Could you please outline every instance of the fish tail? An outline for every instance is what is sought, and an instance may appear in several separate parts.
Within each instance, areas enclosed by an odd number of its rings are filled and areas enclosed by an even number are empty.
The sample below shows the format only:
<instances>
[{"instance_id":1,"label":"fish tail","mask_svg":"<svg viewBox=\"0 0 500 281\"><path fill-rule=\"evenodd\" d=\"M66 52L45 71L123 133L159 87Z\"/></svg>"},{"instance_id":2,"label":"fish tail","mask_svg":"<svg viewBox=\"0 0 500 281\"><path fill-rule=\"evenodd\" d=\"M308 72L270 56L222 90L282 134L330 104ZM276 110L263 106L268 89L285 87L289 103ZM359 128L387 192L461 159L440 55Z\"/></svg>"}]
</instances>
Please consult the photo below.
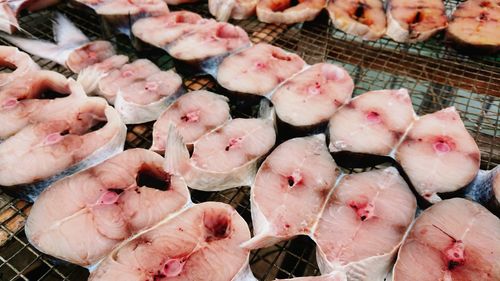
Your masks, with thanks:
<instances>
[{"instance_id":1,"label":"fish tail","mask_svg":"<svg viewBox=\"0 0 500 281\"><path fill-rule=\"evenodd\" d=\"M1 34L0 37L29 53L46 59L54 61L59 64L64 66L66 61L63 50L57 45L53 43L36 39L30 39L13 36L9 35Z\"/></svg>"},{"instance_id":2,"label":"fish tail","mask_svg":"<svg viewBox=\"0 0 500 281\"><path fill-rule=\"evenodd\" d=\"M179 133L174 124L170 123L169 126L166 143L165 156L164 169L168 172L177 175L182 175L185 171L187 167L189 159L189 152L187 148L182 139L182 137Z\"/></svg>"}]
</instances>

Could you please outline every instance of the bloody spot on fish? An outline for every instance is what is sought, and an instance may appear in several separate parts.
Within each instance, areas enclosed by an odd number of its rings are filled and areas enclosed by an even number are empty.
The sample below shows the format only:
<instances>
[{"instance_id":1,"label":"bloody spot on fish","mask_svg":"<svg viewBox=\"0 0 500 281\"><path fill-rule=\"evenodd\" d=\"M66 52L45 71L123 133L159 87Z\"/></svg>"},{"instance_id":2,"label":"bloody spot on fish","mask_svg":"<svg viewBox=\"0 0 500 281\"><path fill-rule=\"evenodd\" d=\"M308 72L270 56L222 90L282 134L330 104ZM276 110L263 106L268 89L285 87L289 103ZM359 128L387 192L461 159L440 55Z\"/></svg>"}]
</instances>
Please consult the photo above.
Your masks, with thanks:
<instances>
[{"instance_id":1,"label":"bloody spot on fish","mask_svg":"<svg viewBox=\"0 0 500 281\"><path fill-rule=\"evenodd\" d=\"M290 176L286 179L288 180L288 184L290 187L294 185L294 180L292 176Z\"/></svg>"},{"instance_id":2,"label":"bloody spot on fish","mask_svg":"<svg viewBox=\"0 0 500 281\"><path fill-rule=\"evenodd\" d=\"M285 228L290 228L291 227L290 224L285 224L285 226L284 224Z\"/></svg>"},{"instance_id":3,"label":"bloody spot on fish","mask_svg":"<svg viewBox=\"0 0 500 281\"><path fill-rule=\"evenodd\" d=\"M453 150L455 146L455 144L451 138L445 136L441 136L436 138L432 145L433 145L434 150L439 154L442 154L447 153Z\"/></svg>"},{"instance_id":4,"label":"bloody spot on fish","mask_svg":"<svg viewBox=\"0 0 500 281\"><path fill-rule=\"evenodd\" d=\"M230 233L230 229L231 219L228 213L215 213L206 212L203 219L204 225L207 231L205 241L209 242L218 240L223 239L228 237Z\"/></svg>"},{"instance_id":5,"label":"bloody spot on fish","mask_svg":"<svg viewBox=\"0 0 500 281\"><path fill-rule=\"evenodd\" d=\"M480 21L487 21L488 19L488 13L486 12L481 12L478 18L479 18Z\"/></svg>"},{"instance_id":6,"label":"bloody spot on fish","mask_svg":"<svg viewBox=\"0 0 500 281\"><path fill-rule=\"evenodd\" d=\"M225 151L229 151L232 148L237 146L242 140L242 138L240 137L236 138L232 138L230 139L228 144L225 148Z\"/></svg>"},{"instance_id":7,"label":"bloody spot on fish","mask_svg":"<svg viewBox=\"0 0 500 281\"><path fill-rule=\"evenodd\" d=\"M199 121L199 111L191 111L193 112L189 112L182 116L181 117L180 119L185 122L195 122Z\"/></svg>"},{"instance_id":8,"label":"bloody spot on fish","mask_svg":"<svg viewBox=\"0 0 500 281\"><path fill-rule=\"evenodd\" d=\"M480 7L484 8L489 7L491 7L491 3L487 1L484 1L480 3Z\"/></svg>"},{"instance_id":9,"label":"bloody spot on fish","mask_svg":"<svg viewBox=\"0 0 500 281\"><path fill-rule=\"evenodd\" d=\"M115 188L109 188L108 191L113 192L119 195L120 194L124 191L123 189Z\"/></svg>"},{"instance_id":10,"label":"bloody spot on fish","mask_svg":"<svg viewBox=\"0 0 500 281\"><path fill-rule=\"evenodd\" d=\"M376 124L381 122L381 119L380 114L374 111L371 111L366 114L366 119L371 123L372 123Z\"/></svg>"},{"instance_id":11,"label":"bloody spot on fish","mask_svg":"<svg viewBox=\"0 0 500 281\"><path fill-rule=\"evenodd\" d=\"M169 190L171 186L171 174L167 173L161 169L157 167L152 167L148 165L143 164L140 168L137 174L136 179L137 186L145 186L163 191Z\"/></svg>"},{"instance_id":12,"label":"bloody spot on fish","mask_svg":"<svg viewBox=\"0 0 500 281\"><path fill-rule=\"evenodd\" d=\"M362 203L351 200L348 204L356 213L358 217L361 221L364 221L372 217L374 208L373 204L366 202L362 202Z\"/></svg>"},{"instance_id":13,"label":"bloody spot on fish","mask_svg":"<svg viewBox=\"0 0 500 281\"><path fill-rule=\"evenodd\" d=\"M240 35L237 28L228 24L223 24L222 26L218 28L216 32L216 36L220 38L238 38Z\"/></svg>"}]
</instances>

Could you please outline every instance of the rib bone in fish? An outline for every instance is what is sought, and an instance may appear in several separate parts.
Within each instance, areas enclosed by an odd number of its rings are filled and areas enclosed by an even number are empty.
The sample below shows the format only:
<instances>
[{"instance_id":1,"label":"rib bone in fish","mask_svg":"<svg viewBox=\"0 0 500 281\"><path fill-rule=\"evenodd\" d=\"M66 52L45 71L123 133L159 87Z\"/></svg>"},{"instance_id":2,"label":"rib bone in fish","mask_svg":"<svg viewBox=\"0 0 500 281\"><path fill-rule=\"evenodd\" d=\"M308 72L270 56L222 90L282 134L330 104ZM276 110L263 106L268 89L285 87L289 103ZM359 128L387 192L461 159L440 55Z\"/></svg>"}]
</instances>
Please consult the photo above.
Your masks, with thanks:
<instances>
[{"instance_id":1,"label":"rib bone in fish","mask_svg":"<svg viewBox=\"0 0 500 281\"><path fill-rule=\"evenodd\" d=\"M218 83L224 88L233 92L261 96L266 96L282 82L300 71L306 64L298 55L284 51L280 48L264 43L259 43L247 49L232 55L224 59L220 65L216 77Z\"/></svg>"},{"instance_id":2,"label":"rib bone in fish","mask_svg":"<svg viewBox=\"0 0 500 281\"><path fill-rule=\"evenodd\" d=\"M254 15L256 11L258 0L209 0L208 5L210 13L219 21L226 21L230 19L235 19L240 20L248 18Z\"/></svg>"},{"instance_id":3,"label":"rib bone in fish","mask_svg":"<svg viewBox=\"0 0 500 281\"><path fill-rule=\"evenodd\" d=\"M318 221L322 208L335 184L339 171L326 146L324 134L314 136L291 139L278 146L266 159L260 167L251 190L251 211L254 230L254 237L242 246L252 249L265 247L298 235L311 235ZM295 206L302 206L296 209Z\"/></svg>"},{"instance_id":4,"label":"rib bone in fish","mask_svg":"<svg viewBox=\"0 0 500 281\"><path fill-rule=\"evenodd\" d=\"M0 144L0 185L12 191L17 191L32 200L46 187L57 180L99 163L106 159L123 150L126 128L117 112L107 104L104 99L95 97L91 98L86 97L80 85L72 81L69 88L76 100L67 103L67 107L63 109L66 113L59 113L57 117L27 126ZM24 167L22 169L11 169L16 166Z\"/></svg>"},{"instance_id":5,"label":"rib bone in fish","mask_svg":"<svg viewBox=\"0 0 500 281\"><path fill-rule=\"evenodd\" d=\"M190 92L182 96L169 106L159 117L153 127L153 142L151 150L162 152L165 150L165 144L167 137L170 124L174 125L186 145L191 145L202 136L221 126L231 118L230 111L227 98L208 91L201 90Z\"/></svg>"},{"instance_id":6,"label":"rib bone in fish","mask_svg":"<svg viewBox=\"0 0 500 281\"><path fill-rule=\"evenodd\" d=\"M493 54L500 51L500 37L498 33L500 29L500 2L497 0L468 0L468 1L460 3L453 14L446 33L447 39L451 41L451 46L467 53L476 54Z\"/></svg>"},{"instance_id":7,"label":"rib bone in fish","mask_svg":"<svg viewBox=\"0 0 500 281\"><path fill-rule=\"evenodd\" d=\"M191 31L196 27L195 25L202 20L201 16L195 13L187 11L175 11L162 16L142 18L138 20L133 24L132 29L134 36L149 44L159 48L164 48L169 44L181 36Z\"/></svg>"},{"instance_id":8,"label":"rib bone in fish","mask_svg":"<svg viewBox=\"0 0 500 281\"><path fill-rule=\"evenodd\" d=\"M183 280L238 281L251 280L251 273L248 267L249 251L240 247L240 244L250 238L250 232L246 223L240 215L228 204L213 202L206 202L194 206L174 217L161 223L157 226L125 244L108 256L91 275L89 280L94 281L103 280L154 281L167 280L178 281Z\"/></svg>"},{"instance_id":9,"label":"rib bone in fish","mask_svg":"<svg viewBox=\"0 0 500 281\"><path fill-rule=\"evenodd\" d=\"M30 72L11 83L7 87L0 91L0 124L0 140L5 139L14 134L29 124L38 122L52 118L59 113L64 112L63 108L67 106L67 103L73 101L73 99L60 98L71 94L69 87L68 80L62 75L55 72L44 70ZM47 111L48 107L51 110Z\"/></svg>"},{"instance_id":10,"label":"rib bone in fish","mask_svg":"<svg viewBox=\"0 0 500 281\"><path fill-rule=\"evenodd\" d=\"M90 41L87 37L62 14L57 14L57 18L54 24L54 31L56 44L51 42L34 39L29 39L5 35L0 36L24 50L34 55L51 60L66 67L75 73L78 73L85 68L91 65L102 61L114 55L115 52L111 43L104 41Z\"/></svg>"},{"instance_id":11,"label":"rib bone in fish","mask_svg":"<svg viewBox=\"0 0 500 281\"><path fill-rule=\"evenodd\" d=\"M256 10L258 18L261 22L279 24L291 24L314 20L325 6L327 2L326 0L302 0L295 2L298 4L294 5L292 0L260 0L257 5Z\"/></svg>"},{"instance_id":12,"label":"rib bone in fish","mask_svg":"<svg viewBox=\"0 0 500 281\"><path fill-rule=\"evenodd\" d=\"M407 130L415 119L416 115L413 110L411 99L406 89L398 90L381 90L368 92L354 98L346 105L337 111L331 118L329 123L330 143L329 147L332 152L346 150L359 153L367 153L381 155L388 155L399 143Z\"/></svg>"},{"instance_id":13,"label":"rib bone in fish","mask_svg":"<svg viewBox=\"0 0 500 281\"><path fill-rule=\"evenodd\" d=\"M383 4L381 0L337 0L328 2L327 9L330 17L335 27L347 33L359 36L365 40L376 40L382 37L386 31L386 16L384 10Z\"/></svg>"},{"instance_id":14,"label":"rib bone in fish","mask_svg":"<svg viewBox=\"0 0 500 281\"><path fill-rule=\"evenodd\" d=\"M480 151L472 136L469 134L454 107L450 107L430 114L424 115L414 122L409 132L396 152L396 158L408 175L417 192L432 204L441 200L439 193L455 192L470 183L478 173L480 162Z\"/></svg>"},{"instance_id":15,"label":"rib bone in fish","mask_svg":"<svg viewBox=\"0 0 500 281\"><path fill-rule=\"evenodd\" d=\"M498 217L500 217L500 166L496 166L496 167L488 171L480 170L478 174L474 180L466 188L466 197L480 203L486 207L494 214Z\"/></svg>"},{"instance_id":16,"label":"rib bone in fish","mask_svg":"<svg viewBox=\"0 0 500 281\"><path fill-rule=\"evenodd\" d=\"M489 281L500 280L500 220L479 204L460 198L453 198L438 203L423 212L417 219L399 251L393 274L393 281L412 281L417 280L421 281L448 280L474 280Z\"/></svg>"},{"instance_id":17,"label":"rib bone in fish","mask_svg":"<svg viewBox=\"0 0 500 281\"><path fill-rule=\"evenodd\" d=\"M439 31L445 29L448 25L443 0L414 0L410 1L406 0L388 0L387 9L387 30L386 34L394 40L398 42L410 42L412 43L426 40Z\"/></svg>"},{"instance_id":18,"label":"rib bone in fish","mask_svg":"<svg viewBox=\"0 0 500 281\"><path fill-rule=\"evenodd\" d=\"M346 175L340 181L323 210L314 235L314 239L317 244L317 260L321 273L327 273L334 271L344 272L349 280L382 281L387 276L402 240L414 217L416 209L416 200L407 185L394 168L390 167L383 170L374 170L362 173Z\"/></svg>"},{"instance_id":19,"label":"rib bone in fish","mask_svg":"<svg viewBox=\"0 0 500 281\"><path fill-rule=\"evenodd\" d=\"M189 203L189 192L183 180L162 170L163 158L157 154L143 149L131 149L121 153L92 168L57 182L40 194L30 212L25 229L27 237L31 244L44 253L83 266L88 266L94 264L111 252L114 247L132 235L155 225L164 219L178 212Z\"/></svg>"},{"instance_id":20,"label":"rib bone in fish","mask_svg":"<svg viewBox=\"0 0 500 281\"><path fill-rule=\"evenodd\" d=\"M217 191L240 186L247 186L252 184L257 168L257 161L263 157L275 144L276 136L272 120L266 119L232 119L231 121L198 139L193 145L193 153L190 157L186 146L175 128L169 129L165 152L167 166L176 167L190 188L207 191Z\"/></svg>"},{"instance_id":21,"label":"rib bone in fish","mask_svg":"<svg viewBox=\"0 0 500 281\"><path fill-rule=\"evenodd\" d=\"M14 70L11 72L4 72L0 73L0 90L3 89L11 83L23 78L29 77L31 73L38 71L40 68L31 58L28 54L20 51L15 47L7 46L0 46L0 66L8 68Z\"/></svg>"},{"instance_id":22,"label":"rib bone in fish","mask_svg":"<svg viewBox=\"0 0 500 281\"><path fill-rule=\"evenodd\" d=\"M318 125L327 122L330 118L337 110L341 106L349 101L354 88L354 84L348 73L342 68L333 64L323 63L318 63L300 73L283 83L272 95L271 99L275 108L277 116L280 120L295 127L309 127Z\"/></svg>"},{"instance_id":23,"label":"rib bone in fish","mask_svg":"<svg viewBox=\"0 0 500 281\"><path fill-rule=\"evenodd\" d=\"M26 10L32 12L43 9L56 4L60 2L59 0L2 0L0 3L0 30L5 32L11 34L20 28L17 19L21 11Z\"/></svg>"}]
</instances>

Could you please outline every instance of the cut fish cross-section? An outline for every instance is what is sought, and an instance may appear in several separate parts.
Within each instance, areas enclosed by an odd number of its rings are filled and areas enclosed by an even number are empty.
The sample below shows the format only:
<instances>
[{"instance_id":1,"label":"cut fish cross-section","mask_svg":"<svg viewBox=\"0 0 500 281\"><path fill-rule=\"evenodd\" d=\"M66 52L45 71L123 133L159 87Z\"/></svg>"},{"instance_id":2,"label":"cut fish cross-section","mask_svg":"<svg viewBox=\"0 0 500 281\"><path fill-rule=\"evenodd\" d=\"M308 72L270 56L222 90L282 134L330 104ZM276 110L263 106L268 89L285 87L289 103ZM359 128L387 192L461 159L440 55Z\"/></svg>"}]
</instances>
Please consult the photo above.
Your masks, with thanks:
<instances>
[{"instance_id":1,"label":"cut fish cross-section","mask_svg":"<svg viewBox=\"0 0 500 281\"><path fill-rule=\"evenodd\" d=\"M256 11L258 18L261 22L279 24L291 24L314 20L325 6L327 2L326 0L302 0L298 1L286 0L260 0L257 5Z\"/></svg>"}]
</instances>

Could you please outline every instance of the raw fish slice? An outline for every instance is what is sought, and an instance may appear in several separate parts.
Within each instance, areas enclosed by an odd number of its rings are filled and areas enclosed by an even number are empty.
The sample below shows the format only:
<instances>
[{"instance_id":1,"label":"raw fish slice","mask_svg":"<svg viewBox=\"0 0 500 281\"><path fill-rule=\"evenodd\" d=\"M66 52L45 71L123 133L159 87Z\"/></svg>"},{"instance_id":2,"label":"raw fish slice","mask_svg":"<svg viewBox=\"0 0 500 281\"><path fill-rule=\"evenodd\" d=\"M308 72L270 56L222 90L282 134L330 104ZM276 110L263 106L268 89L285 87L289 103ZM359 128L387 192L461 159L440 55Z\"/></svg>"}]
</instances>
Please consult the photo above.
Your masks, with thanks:
<instances>
[{"instance_id":1,"label":"raw fish slice","mask_svg":"<svg viewBox=\"0 0 500 281\"><path fill-rule=\"evenodd\" d=\"M77 82L81 84L87 94L99 95L98 87L100 80L108 75L112 70L119 69L129 61L129 57L122 55L114 55L102 61L89 66L80 71L78 75Z\"/></svg>"},{"instance_id":2,"label":"raw fish slice","mask_svg":"<svg viewBox=\"0 0 500 281\"><path fill-rule=\"evenodd\" d=\"M202 136L221 126L231 118L230 111L227 98L208 91L201 90L190 92L182 96L169 106L160 116L153 126L153 142L151 150L162 152L165 151L165 143L167 138L169 127L171 123L175 126L183 141L187 145L191 145Z\"/></svg>"},{"instance_id":3,"label":"raw fish slice","mask_svg":"<svg viewBox=\"0 0 500 281\"><path fill-rule=\"evenodd\" d=\"M386 31L386 16L384 10L383 4L381 0L335 0L328 3L327 10L332 21L335 27L349 34L357 35L364 40L376 40L382 37Z\"/></svg>"},{"instance_id":4,"label":"raw fish slice","mask_svg":"<svg viewBox=\"0 0 500 281\"><path fill-rule=\"evenodd\" d=\"M450 45L461 51L472 54L493 54L500 51L500 37L498 33L500 29L500 2L493 0L468 0L468 1L460 3L453 14L447 30L446 38L453 43Z\"/></svg>"},{"instance_id":5,"label":"raw fish slice","mask_svg":"<svg viewBox=\"0 0 500 281\"><path fill-rule=\"evenodd\" d=\"M71 52L66 60L66 67L75 73L78 73L84 69L90 66L98 63L103 62L107 59L115 55L114 49L110 42L106 41L94 41L86 44L80 47L75 49Z\"/></svg>"},{"instance_id":6,"label":"raw fish slice","mask_svg":"<svg viewBox=\"0 0 500 281\"><path fill-rule=\"evenodd\" d=\"M235 19L240 20L248 18L254 15L256 11L258 0L209 0L208 5L210 13L219 21L226 21L230 19Z\"/></svg>"},{"instance_id":7,"label":"raw fish slice","mask_svg":"<svg viewBox=\"0 0 500 281\"><path fill-rule=\"evenodd\" d=\"M441 200L439 193L455 192L470 183L478 173L480 164L480 151L474 140L468 132L454 107L450 107L431 114L424 115L415 121L411 129L396 153L396 157L411 181L417 192L430 202L434 203Z\"/></svg>"},{"instance_id":8,"label":"raw fish slice","mask_svg":"<svg viewBox=\"0 0 500 281\"><path fill-rule=\"evenodd\" d=\"M32 200L46 187L59 179L72 174L101 162L119 152L123 150L126 128L117 112L107 104L105 100L100 98L86 98L80 85L73 81L70 85L70 90L77 96L83 97L76 101L68 103L64 113L57 114L57 118L50 119L39 123L29 125L0 144L0 186L4 186L6 190L15 191L19 188L28 199ZM23 167L23 169L12 169L12 167Z\"/></svg>"},{"instance_id":9,"label":"raw fish slice","mask_svg":"<svg viewBox=\"0 0 500 281\"><path fill-rule=\"evenodd\" d=\"M453 198L438 203L423 212L417 219L399 251L393 274L393 281L412 281L416 280L423 281L446 280L474 280L489 281L500 280L500 220L479 204L460 198Z\"/></svg>"},{"instance_id":10,"label":"raw fish slice","mask_svg":"<svg viewBox=\"0 0 500 281\"><path fill-rule=\"evenodd\" d=\"M222 23L211 20L207 20L202 23L197 24L193 31L180 37L169 45L166 49L169 54L176 60L176 69L182 73L188 74L202 74L206 73L211 74L215 71L220 61L226 56L236 51L250 46L250 41L246 32L240 27L227 23ZM203 45L203 48L198 47Z\"/></svg>"},{"instance_id":11,"label":"raw fish slice","mask_svg":"<svg viewBox=\"0 0 500 281\"><path fill-rule=\"evenodd\" d=\"M135 22L132 27L132 31L135 36L144 42L150 44L159 48L163 48L181 36L193 30L195 26L202 18L201 16L195 13L187 11L175 11L159 17L149 17L140 19Z\"/></svg>"},{"instance_id":12,"label":"raw fish slice","mask_svg":"<svg viewBox=\"0 0 500 281\"><path fill-rule=\"evenodd\" d=\"M0 91L0 122L3 126L0 126L0 140L5 139L16 133L30 123L35 123L52 118L56 114L63 111L65 104L74 99L58 101L53 100L57 98L66 96L70 94L68 80L62 75L55 72L43 70L43 71L32 72L24 77L10 83L8 87ZM46 108L51 108L50 111L43 110ZM58 107L61 111L54 109ZM60 104L60 107L54 104Z\"/></svg>"},{"instance_id":13,"label":"raw fish slice","mask_svg":"<svg viewBox=\"0 0 500 281\"><path fill-rule=\"evenodd\" d=\"M320 276L302 277L293 278L287 279L277 279L275 280L286 281L347 281L347 279L345 275L345 273L339 272L331 272L333 273L325 274Z\"/></svg>"},{"instance_id":14,"label":"raw fish slice","mask_svg":"<svg viewBox=\"0 0 500 281\"><path fill-rule=\"evenodd\" d=\"M26 10L32 12L43 9L56 4L60 2L59 0L2 0L0 3L0 30L5 32L9 34L13 33L20 28L17 19L21 11Z\"/></svg>"},{"instance_id":15,"label":"raw fish slice","mask_svg":"<svg viewBox=\"0 0 500 281\"><path fill-rule=\"evenodd\" d=\"M2 1L4 2L0 2L0 30L9 34L11 34L15 32L15 31L19 29L19 24L17 19L17 15L14 12L7 1Z\"/></svg>"},{"instance_id":16,"label":"raw fish slice","mask_svg":"<svg viewBox=\"0 0 500 281\"><path fill-rule=\"evenodd\" d=\"M386 34L394 40L398 42L402 42L413 43L426 40L439 31L444 29L448 26L443 0L416 0L411 1L403 0L388 0L387 17L387 30Z\"/></svg>"},{"instance_id":17,"label":"raw fish slice","mask_svg":"<svg viewBox=\"0 0 500 281\"><path fill-rule=\"evenodd\" d=\"M272 101L275 107L277 116L282 121L296 127L308 127L318 125L328 121L338 108L349 101L354 87L353 81L349 75L343 68L327 63L320 63L314 65L287 81L276 90L272 96Z\"/></svg>"},{"instance_id":18,"label":"raw fish slice","mask_svg":"<svg viewBox=\"0 0 500 281\"><path fill-rule=\"evenodd\" d=\"M33 72L37 72L40 68L31 58L28 54L20 51L15 47L5 46L0 46L0 67L6 67L13 70L12 72L4 72L0 73L0 89L2 89L12 82L28 76Z\"/></svg>"},{"instance_id":19,"label":"raw fish slice","mask_svg":"<svg viewBox=\"0 0 500 281\"><path fill-rule=\"evenodd\" d=\"M493 169L488 171L480 170L478 174L474 180L466 187L466 197L478 202L483 205L487 208L494 214L498 217L500 217L500 166L497 166Z\"/></svg>"},{"instance_id":20,"label":"raw fish slice","mask_svg":"<svg viewBox=\"0 0 500 281\"><path fill-rule=\"evenodd\" d=\"M326 0L299 0L295 6L291 0L260 0L257 5L256 10L258 18L261 22L279 24L294 24L314 20L316 17L326 5Z\"/></svg>"},{"instance_id":21,"label":"raw fish slice","mask_svg":"<svg viewBox=\"0 0 500 281\"><path fill-rule=\"evenodd\" d=\"M255 181L251 189L251 203L252 219L254 230L254 238L242 245L250 249L263 248L298 235L312 235L323 207L328 198L337 178L339 171L326 146L324 134L315 136L291 139L278 146L266 159L261 166L256 176Z\"/></svg>"},{"instance_id":22,"label":"raw fish slice","mask_svg":"<svg viewBox=\"0 0 500 281\"><path fill-rule=\"evenodd\" d=\"M45 190L37 199L30 212L25 229L27 237L31 244L44 253L83 266L88 266L94 264L111 252L114 247L132 235L155 225L165 218L178 212L190 202L188 189L183 180L164 171L162 167L164 159L157 154L143 149L130 149L92 168L57 182Z\"/></svg>"},{"instance_id":23,"label":"raw fish slice","mask_svg":"<svg viewBox=\"0 0 500 281\"><path fill-rule=\"evenodd\" d=\"M128 242L108 256L90 276L90 281L104 280L151 281L170 280L174 281L187 280L197 281L208 280L212 281L247 280L251 275L248 268L249 251L242 248L238 245L250 238L250 232L246 223L240 215L228 204L213 202L207 202L193 206L182 213L166 221Z\"/></svg>"},{"instance_id":24,"label":"raw fish slice","mask_svg":"<svg viewBox=\"0 0 500 281\"><path fill-rule=\"evenodd\" d=\"M383 281L391 268L394 258L406 232L414 218L416 207L416 201L414 196L403 179L399 175L394 167L390 167L383 170L374 170L367 172L347 175L342 178L325 207L313 237L317 244L317 260L321 273L327 273L334 270L344 272L349 280Z\"/></svg>"},{"instance_id":25,"label":"raw fish slice","mask_svg":"<svg viewBox=\"0 0 500 281\"><path fill-rule=\"evenodd\" d=\"M270 151L275 143L276 136L272 121L267 119L233 119L224 125L198 139L193 145L194 149L191 157L182 139L175 128L169 129L165 152L167 163L170 167L176 167L191 188L206 191L218 191L240 186L248 186L252 184L257 170L257 161Z\"/></svg>"},{"instance_id":26,"label":"raw fish slice","mask_svg":"<svg viewBox=\"0 0 500 281\"><path fill-rule=\"evenodd\" d=\"M334 152L346 150L351 152L375 154L380 155L388 155L400 143L401 139L416 117L412 107L411 99L406 89L398 90L383 90L367 92L353 99L345 106L336 112L330 120L329 126L330 140L329 149Z\"/></svg>"},{"instance_id":27,"label":"raw fish slice","mask_svg":"<svg viewBox=\"0 0 500 281\"><path fill-rule=\"evenodd\" d=\"M217 74L217 82L226 89L235 92L261 96L265 96L268 94L282 82L298 72L305 66L305 62L297 55L292 53L287 52L280 48L264 43L259 43L245 50L232 55L224 59L220 65Z\"/></svg>"}]
</instances>

